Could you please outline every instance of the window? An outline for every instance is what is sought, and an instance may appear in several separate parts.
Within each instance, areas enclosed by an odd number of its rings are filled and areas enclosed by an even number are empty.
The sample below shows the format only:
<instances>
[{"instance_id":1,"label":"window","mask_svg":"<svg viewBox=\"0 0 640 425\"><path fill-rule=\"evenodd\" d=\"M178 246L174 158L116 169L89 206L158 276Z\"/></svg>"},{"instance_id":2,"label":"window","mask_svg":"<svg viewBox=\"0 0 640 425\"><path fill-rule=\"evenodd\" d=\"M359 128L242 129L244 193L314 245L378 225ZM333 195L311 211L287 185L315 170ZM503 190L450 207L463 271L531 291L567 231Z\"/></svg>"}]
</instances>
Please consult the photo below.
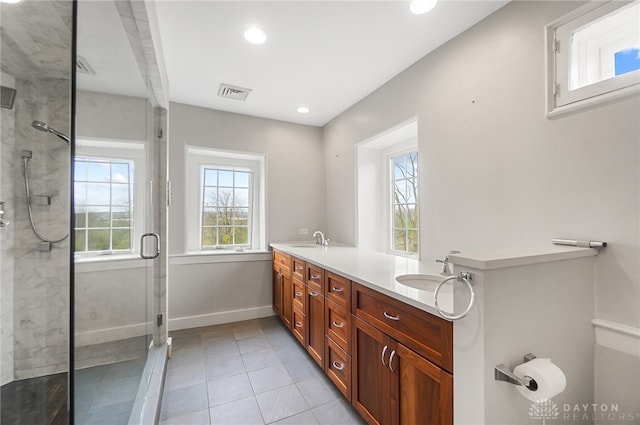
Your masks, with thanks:
<instances>
[{"instance_id":1,"label":"window","mask_svg":"<svg viewBox=\"0 0 640 425\"><path fill-rule=\"evenodd\" d=\"M418 151L411 152L390 157L390 164L391 174L390 179L391 195L392 229L391 250L411 254L417 254L419 243L418 239L419 219L418 196Z\"/></svg>"},{"instance_id":2,"label":"window","mask_svg":"<svg viewBox=\"0 0 640 425\"><path fill-rule=\"evenodd\" d=\"M419 257L419 203L417 121L413 119L382 134L376 136L357 145L357 245L362 248L399 255L414 257Z\"/></svg>"},{"instance_id":3,"label":"window","mask_svg":"<svg viewBox=\"0 0 640 425\"><path fill-rule=\"evenodd\" d=\"M609 2L592 2L555 22L547 26L547 41L549 48L548 84L549 88L547 111L549 116L567 111L638 92L640 85L640 1L628 2L609 1Z\"/></svg>"},{"instance_id":4,"label":"window","mask_svg":"<svg viewBox=\"0 0 640 425\"><path fill-rule=\"evenodd\" d=\"M193 147L187 147L187 221L186 244L188 251L204 251L215 250L219 252L254 250L264 250L266 245L265 228L265 199L264 156L253 154L213 150Z\"/></svg>"},{"instance_id":5,"label":"window","mask_svg":"<svg viewBox=\"0 0 640 425\"><path fill-rule=\"evenodd\" d=\"M240 169L212 168L205 166L201 170L202 178L202 226L201 249L224 247L248 247L252 244L250 238L252 223L251 183L253 179L253 172L248 169Z\"/></svg>"},{"instance_id":6,"label":"window","mask_svg":"<svg viewBox=\"0 0 640 425\"><path fill-rule=\"evenodd\" d=\"M130 254L136 251L134 242L141 233L142 213L143 207L139 207L143 185L141 180L144 174L144 164L143 159L144 145L137 143L78 140L74 163L74 229L75 233L74 250L80 255L115 254Z\"/></svg>"}]
</instances>

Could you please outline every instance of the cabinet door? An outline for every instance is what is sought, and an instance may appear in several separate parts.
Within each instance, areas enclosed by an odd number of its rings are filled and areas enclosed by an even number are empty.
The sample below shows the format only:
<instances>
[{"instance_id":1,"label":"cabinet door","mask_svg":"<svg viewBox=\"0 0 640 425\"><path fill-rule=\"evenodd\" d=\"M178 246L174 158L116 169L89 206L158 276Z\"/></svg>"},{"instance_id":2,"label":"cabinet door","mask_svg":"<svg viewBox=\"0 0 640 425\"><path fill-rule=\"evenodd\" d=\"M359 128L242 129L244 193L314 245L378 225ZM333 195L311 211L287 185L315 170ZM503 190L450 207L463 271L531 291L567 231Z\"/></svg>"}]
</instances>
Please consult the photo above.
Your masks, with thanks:
<instances>
[{"instance_id":1,"label":"cabinet door","mask_svg":"<svg viewBox=\"0 0 640 425\"><path fill-rule=\"evenodd\" d=\"M290 275L282 274L282 300L281 317L285 325L290 329L292 325L292 316L293 310L292 306L293 296L293 285L292 280Z\"/></svg>"},{"instance_id":2,"label":"cabinet door","mask_svg":"<svg viewBox=\"0 0 640 425\"><path fill-rule=\"evenodd\" d=\"M406 425L420 424L429 425L453 425L453 379L452 375L401 344L397 344L397 353L389 362L390 370L393 370L392 379L392 410L392 418L398 418L398 422L391 422Z\"/></svg>"},{"instance_id":3,"label":"cabinet door","mask_svg":"<svg viewBox=\"0 0 640 425\"><path fill-rule=\"evenodd\" d=\"M324 343L325 339L324 326L324 307L325 298L320 292L313 288L307 286L306 290L307 298L307 351L320 367L324 368Z\"/></svg>"},{"instance_id":4,"label":"cabinet door","mask_svg":"<svg viewBox=\"0 0 640 425\"><path fill-rule=\"evenodd\" d=\"M391 423L390 378L391 373L387 363L390 353L394 348L393 341L382 332L365 322L352 316L352 405L370 425L382 424L386 425Z\"/></svg>"},{"instance_id":5,"label":"cabinet door","mask_svg":"<svg viewBox=\"0 0 640 425\"><path fill-rule=\"evenodd\" d=\"M273 309L276 314L281 317L282 315L282 296L283 292L282 287L283 283L282 279L282 275L279 270L273 269Z\"/></svg>"}]
</instances>

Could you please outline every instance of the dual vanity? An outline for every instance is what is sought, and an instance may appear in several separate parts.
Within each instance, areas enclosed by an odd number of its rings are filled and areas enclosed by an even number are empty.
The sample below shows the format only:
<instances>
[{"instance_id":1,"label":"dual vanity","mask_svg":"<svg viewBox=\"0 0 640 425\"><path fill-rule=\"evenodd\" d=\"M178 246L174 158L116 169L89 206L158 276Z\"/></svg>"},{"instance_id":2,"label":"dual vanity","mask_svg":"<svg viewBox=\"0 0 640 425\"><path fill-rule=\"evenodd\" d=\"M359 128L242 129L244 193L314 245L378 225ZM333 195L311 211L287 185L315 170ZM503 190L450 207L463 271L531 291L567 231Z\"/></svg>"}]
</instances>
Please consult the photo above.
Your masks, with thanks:
<instances>
[{"instance_id":1,"label":"dual vanity","mask_svg":"<svg viewBox=\"0 0 640 425\"><path fill-rule=\"evenodd\" d=\"M580 369L589 359L576 365L575 351L593 345L584 321L592 312L588 296L572 296L587 304L576 310L575 316L559 323L554 314L563 309L564 298L579 289L581 294L592 293L588 288L593 276L595 250L586 248L546 247L515 252L450 256L454 273L467 272L476 294L476 304L463 320L451 321L441 315L434 302L434 289L444 279L437 264L340 245L325 246L301 243L273 243L273 309L315 362L321 367L343 395L369 424L435 424L510 423L527 422L528 406L511 385L492 380L494 365L505 363L512 368L526 353L536 351L538 356L553 357L560 366L565 361L569 396L575 368ZM438 292L438 307L447 312L465 310L469 300L468 286L446 284ZM542 317L521 314L523 300L548 299L551 290L555 300L546 306ZM564 339L561 345L550 343L560 333ZM514 297L511 304L506 297Z\"/></svg>"},{"instance_id":2,"label":"dual vanity","mask_svg":"<svg viewBox=\"0 0 640 425\"><path fill-rule=\"evenodd\" d=\"M421 269L418 261L388 255L362 251L352 247L291 244L273 244L273 308L303 347L366 421L371 424L452 424L453 418L453 324L434 314L433 289L441 278L434 269ZM403 276L407 284L400 283L395 276ZM444 298L451 298L451 292L439 295Z\"/></svg>"}]
</instances>

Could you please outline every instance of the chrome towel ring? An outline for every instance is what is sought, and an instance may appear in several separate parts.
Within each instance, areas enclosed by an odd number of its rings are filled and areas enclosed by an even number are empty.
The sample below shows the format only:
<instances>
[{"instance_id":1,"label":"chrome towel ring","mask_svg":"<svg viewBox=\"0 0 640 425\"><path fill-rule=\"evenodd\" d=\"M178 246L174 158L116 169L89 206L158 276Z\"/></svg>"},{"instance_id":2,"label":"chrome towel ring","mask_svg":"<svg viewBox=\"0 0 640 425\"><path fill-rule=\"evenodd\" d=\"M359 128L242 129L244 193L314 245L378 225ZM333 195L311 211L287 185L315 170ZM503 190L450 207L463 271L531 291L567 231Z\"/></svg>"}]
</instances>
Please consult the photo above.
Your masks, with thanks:
<instances>
[{"instance_id":1,"label":"chrome towel ring","mask_svg":"<svg viewBox=\"0 0 640 425\"><path fill-rule=\"evenodd\" d=\"M457 276L450 276L439 283L435 289L434 294L434 302L436 310L445 318L452 320L458 320L465 317L473 307L475 303L475 292L471 283L472 277L471 273L467 272L462 272ZM438 300L438 293L444 284L452 280L456 280L465 284L469 290L470 294L470 300L468 305L464 311L457 315L451 314L444 311L439 307Z\"/></svg>"}]
</instances>

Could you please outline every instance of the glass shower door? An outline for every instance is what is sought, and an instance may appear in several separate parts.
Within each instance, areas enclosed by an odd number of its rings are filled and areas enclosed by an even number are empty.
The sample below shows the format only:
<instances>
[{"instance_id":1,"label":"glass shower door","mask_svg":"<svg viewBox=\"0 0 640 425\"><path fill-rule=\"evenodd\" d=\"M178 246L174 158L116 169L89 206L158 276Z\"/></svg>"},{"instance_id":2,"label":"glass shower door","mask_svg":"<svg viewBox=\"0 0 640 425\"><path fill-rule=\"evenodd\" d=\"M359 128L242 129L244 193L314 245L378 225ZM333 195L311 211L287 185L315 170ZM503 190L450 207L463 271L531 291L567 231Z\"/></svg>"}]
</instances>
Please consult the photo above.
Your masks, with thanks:
<instances>
[{"instance_id":1,"label":"glass shower door","mask_svg":"<svg viewBox=\"0 0 640 425\"><path fill-rule=\"evenodd\" d=\"M143 375L150 344L160 342L164 321L155 305L165 277L163 269L166 265L160 252L163 243L164 189L163 139L158 128L163 125L163 110L157 106L150 86L144 55L140 55L132 5L127 1L78 2L76 113L76 141L74 157L75 345L74 415L76 424L91 423L128 424L137 395L144 394L148 379Z\"/></svg>"}]
</instances>

